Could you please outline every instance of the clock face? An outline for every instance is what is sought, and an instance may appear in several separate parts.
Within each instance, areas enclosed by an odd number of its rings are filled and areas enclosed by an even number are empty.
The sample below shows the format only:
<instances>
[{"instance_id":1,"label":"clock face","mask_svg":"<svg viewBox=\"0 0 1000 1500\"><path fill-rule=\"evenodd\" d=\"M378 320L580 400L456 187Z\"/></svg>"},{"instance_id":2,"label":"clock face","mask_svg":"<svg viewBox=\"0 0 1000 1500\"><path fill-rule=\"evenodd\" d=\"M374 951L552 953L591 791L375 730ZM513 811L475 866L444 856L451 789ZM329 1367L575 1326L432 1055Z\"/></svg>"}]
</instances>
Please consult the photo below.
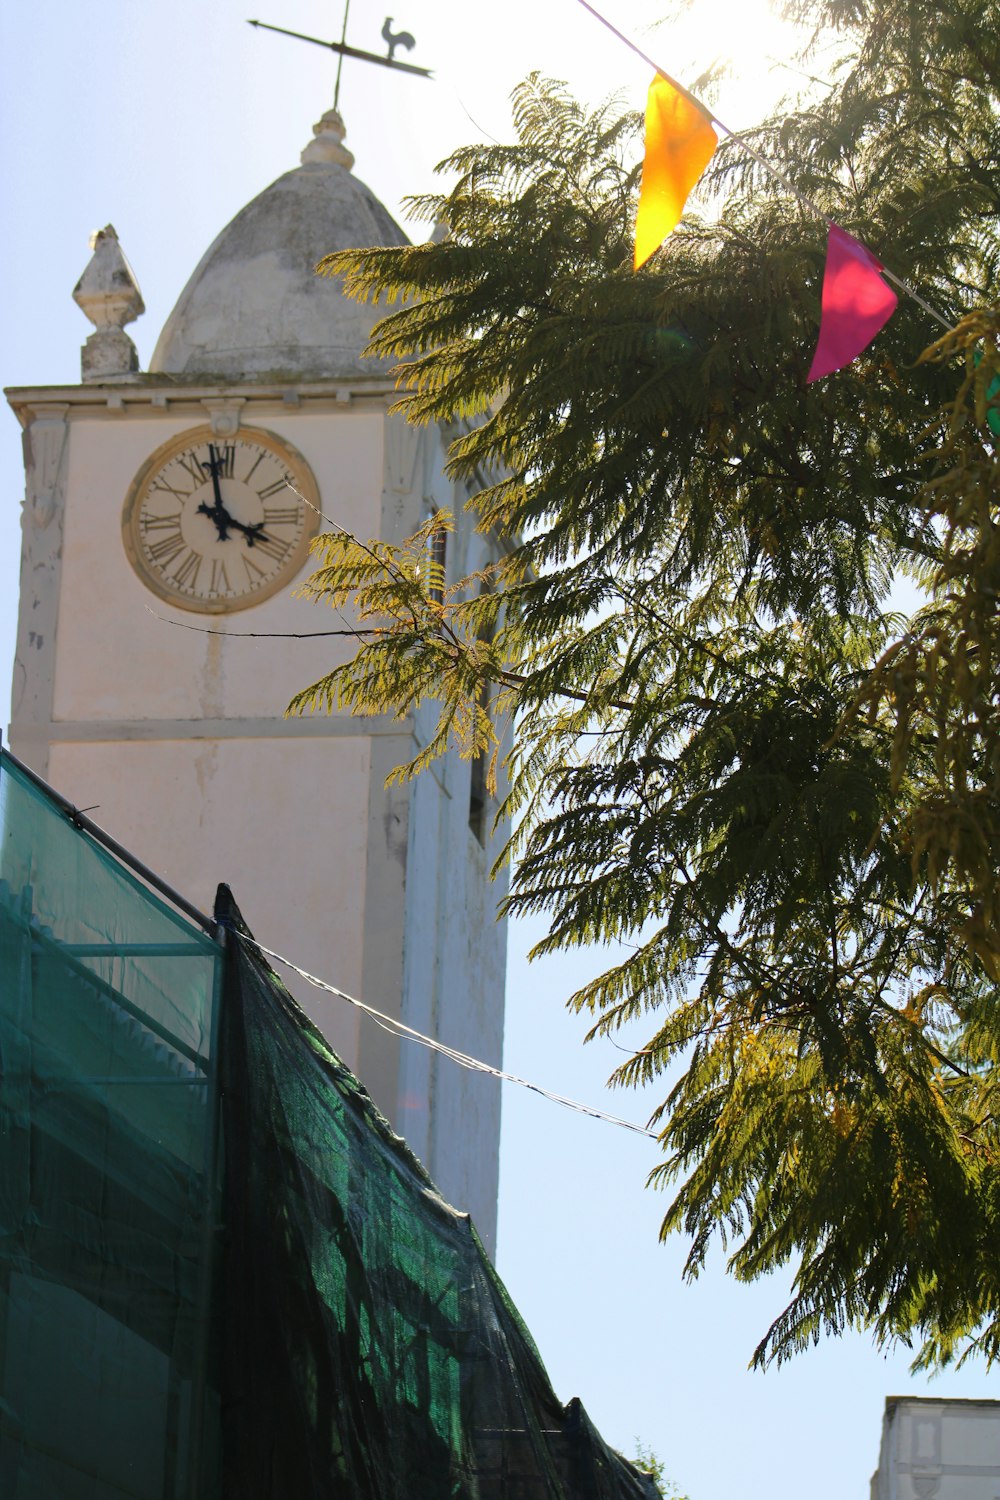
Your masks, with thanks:
<instances>
[{"instance_id":1,"label":"clock face","mask_svg":"<svg viewBox=\"0 0 1000 1500\"><path fill-rule=\"evenodd\" d=\"M317 486L305 461L289 443L259 429L242 428L230 438L217 437L208 427L183 433L154 452L132 484L123 512L123 539L131 564L142 581L164 600L178 607L206 613L219 613L253 606L289 584L302 566L319 520Z\"/></svg>"}]
</instances>

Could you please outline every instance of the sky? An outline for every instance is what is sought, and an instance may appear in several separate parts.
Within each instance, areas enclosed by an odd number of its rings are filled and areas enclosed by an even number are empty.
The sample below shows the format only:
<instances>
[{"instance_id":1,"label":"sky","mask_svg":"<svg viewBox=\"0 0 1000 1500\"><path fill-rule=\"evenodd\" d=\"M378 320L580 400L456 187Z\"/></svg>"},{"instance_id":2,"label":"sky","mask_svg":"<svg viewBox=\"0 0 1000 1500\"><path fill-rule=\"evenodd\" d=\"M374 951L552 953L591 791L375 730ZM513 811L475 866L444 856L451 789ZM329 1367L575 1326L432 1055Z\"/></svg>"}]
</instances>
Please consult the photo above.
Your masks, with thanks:
<instances>
[{"instance_id":1,"label":"sky","mask_svg":"<svg viewBox=\"0 0 1000 1500\"><path fill-rule=\"evenodd\" d=\"M78 382L80 347L90 327L70 296L89 258L90 231L112 222L143 290L147 313L130 328L145 369L159 330L205 248L241 206L297 161L314 121L331 102L336 60L328 52L246 26L248 6L261 20L329 40L341 35L342 3L316 0L108 0L91 7L74 0L0 3L0 156L5 210L0 265L3 294L0 381L6 386ZM788 1290L776 1281L742 1288L727 1279L718 1256L693 1286L682 1282L683 1242L658 1243L664 1199L643 1184L660 1157L654 1142L505 1086L498 1264L563 1400L578 1394L608 1441L630 1453L637 1438L657 1452L678 1489L693 1500L730 1500L734 1493L798 1500L805 1480L812 1500L862 1499L876 1463L884 1398L893 1393L992 1398L997 1385L979 1365L929 1381L909 1377L906 1350L885 1357L860 1335L826 1341L780 1370L749 1374L746 1362ZM572 0L399 0L393 27L413 32L419 44L407 59L436 71L433 83L346 62L339 99L358 174L400 219L402 197L434 188L433 166L455 146L487 137L510 139L509 90L533 69L567 81L593 101L614 92L641 108L650 71ZM525 955L542 929L522 922L511 927L505 1066L545 1086L642 1123L657 1097L608 1092L604 1082L622 1055L609 1040L583 1047L586 1020L566 1012L564 998L614 956L591 951L528 965ZM690 81L723 45L737 54L737 66L716 110L734 128L753 122L788 82L789 39L767 18L766 0L696 0L684 21L648 29L656 8L645 0L606 0L617 26L640 39L658 64ZM22 470L18 424L8 411L0 423L0 722L5 734L16 610ZM384 9L373 0L352 0L347 41L378 52Z\"/></svg>"}]
</instances>

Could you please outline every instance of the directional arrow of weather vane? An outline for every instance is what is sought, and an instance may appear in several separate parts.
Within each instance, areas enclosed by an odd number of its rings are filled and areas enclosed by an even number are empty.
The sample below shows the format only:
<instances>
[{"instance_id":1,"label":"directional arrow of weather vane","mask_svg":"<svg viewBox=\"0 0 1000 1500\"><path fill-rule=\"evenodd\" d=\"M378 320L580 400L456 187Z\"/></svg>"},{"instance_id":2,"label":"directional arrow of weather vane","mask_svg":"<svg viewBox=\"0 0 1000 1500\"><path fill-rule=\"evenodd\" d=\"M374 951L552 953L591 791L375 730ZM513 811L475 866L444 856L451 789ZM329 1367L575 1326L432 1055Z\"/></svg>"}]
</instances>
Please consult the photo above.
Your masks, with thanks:
<instances>
[{"instance_id":1,"label":"directional arrow of weather vane","mask_svg":"<svg viewBox=\"0 0 1000 1500\"><path fill-rule=\"evenodd\" d=\"M383 56L349 46L344 39L346 32L348 4L345 8L344 31L340 42L327 41L252 19L247 23L254 27L269 30L323 47L339 55L335 95L335 108L338 104L341 65L344 57L373 63L396 70L427 78L434 76L431 70L398 60L393 56L397 47L402 46L409 50L415 45L413 36L406 31L392 32L392 17L386 17L381 33L388 46L387 55Z\"/></svg>"}]
</instances>

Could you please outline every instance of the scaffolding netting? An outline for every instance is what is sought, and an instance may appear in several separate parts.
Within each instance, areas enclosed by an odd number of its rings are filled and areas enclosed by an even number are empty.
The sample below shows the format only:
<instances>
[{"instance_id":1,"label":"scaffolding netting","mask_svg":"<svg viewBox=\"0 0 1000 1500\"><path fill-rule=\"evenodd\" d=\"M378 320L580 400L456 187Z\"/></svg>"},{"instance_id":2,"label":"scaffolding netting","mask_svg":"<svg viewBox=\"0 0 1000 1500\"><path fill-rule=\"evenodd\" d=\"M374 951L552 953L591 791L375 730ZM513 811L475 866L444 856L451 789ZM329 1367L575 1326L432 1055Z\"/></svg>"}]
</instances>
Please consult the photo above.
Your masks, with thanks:
<instances>
[{"instance_id":1,"label":"scaffolding netting","mask_svg":"<svg viewBox=\"0 0 1000 1500\"><path fill-rule=\"evenodd\" d=\"M649 1500L653 1485L603 1442L577 1401L559 1404L529 1336L466 1216L453 1210L254 948L226 886L216 912L226 940L219 944L162 900L8 755L0 752L0 1495L3 1500L501 1500Z\"/></svg>"},{"instance_id":2,"label":"scaffolding netting","mask_svg":"<svg viewBox=\"0 0 1000 1500\"><path fill-rule=\"evenodd\" d=\"M576 1399L563 1407L554 1394L537 1351L468 1219L441 1200L428 1176L251 944L237 938L229 947L223 1015L223 1121L227 1146L225 1310L225 1467L228 1494L251 1500L447 1500L646 1500L657 1492L650 1482L604 1443ZM234 931L245 931L227 890L221 888L216 916Z\"/></svg>"},{"instance_id":3,"label":"scaffolding netting","mask_svg":"<svg viewBox=\"0 0 1000 1500\"><path fill-rule=\"evenodd\" d=\"M117 860L79 829L3 755L0 759L0 1495L5 1500L171 1500L217 1493L218 1411L210 1368L216 1117L213 1042L221 952L216 943L160 901Z\"/></svg>"}]
</instances>

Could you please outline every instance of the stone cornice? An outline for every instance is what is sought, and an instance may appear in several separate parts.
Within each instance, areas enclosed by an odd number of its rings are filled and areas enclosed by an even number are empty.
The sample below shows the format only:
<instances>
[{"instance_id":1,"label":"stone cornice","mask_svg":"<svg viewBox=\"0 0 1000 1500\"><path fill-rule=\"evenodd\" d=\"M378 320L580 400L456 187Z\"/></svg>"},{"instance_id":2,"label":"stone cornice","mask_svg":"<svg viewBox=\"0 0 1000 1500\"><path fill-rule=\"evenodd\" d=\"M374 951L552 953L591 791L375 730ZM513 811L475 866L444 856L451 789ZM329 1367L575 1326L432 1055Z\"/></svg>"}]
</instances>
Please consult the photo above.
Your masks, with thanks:
<instances>
[{"instance_id":1,"label":"stone cornice","mask_svg":"<svg viewBox=\"0 0 1000 1500\"><path fill-rule=\"evenodd\" d=\"M9 387L3 393L22 426L27 427L42 408L64 405L71 420L74 415L115 418L166 414L202 420L221 403L238 405L245 417L252 411L293 412L307 408L313 412L370 406L382 409L398 392L394 382L383 377L353 380L294 380L253 383L219 382L190 383L161 376L140 376L126 382L80 385Z\"/></svg>"},{"instance_id":2,"label":"stone cornice","mask_svg":"<svg viewBox=\"0 0 1000 1500\"><path fill-rule=\"evenodd\" d=\"M335 714L288 718L258 717L243 718L62 720L41 722L13 721L8 730L10 741L38 743L121 743L125 742L334 738L341 737L386 737L403 740L410 739L414 733L412 719L397 720L388 715L368 719Z\"/></svg>"}]
</instances>

